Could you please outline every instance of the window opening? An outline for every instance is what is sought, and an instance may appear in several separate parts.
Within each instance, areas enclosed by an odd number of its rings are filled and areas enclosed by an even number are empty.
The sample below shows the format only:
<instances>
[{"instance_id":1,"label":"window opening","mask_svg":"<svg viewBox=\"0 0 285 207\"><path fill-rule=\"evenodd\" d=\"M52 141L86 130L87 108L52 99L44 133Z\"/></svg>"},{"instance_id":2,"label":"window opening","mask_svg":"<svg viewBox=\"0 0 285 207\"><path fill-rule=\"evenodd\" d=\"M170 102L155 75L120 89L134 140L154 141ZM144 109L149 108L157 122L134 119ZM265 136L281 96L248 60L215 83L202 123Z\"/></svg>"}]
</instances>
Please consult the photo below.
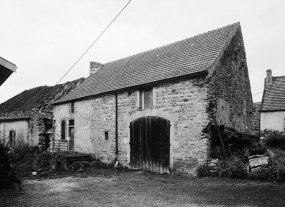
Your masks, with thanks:
<instances>
[{"instance_id":1,"label":"window opening","mask_svg":"<svg viewBox=\"0 0 285 207\"><path fill-rule=\"evenodd\" d=\"M144 109L151 109L153 106L153 93L152 88L150 89L144 90Z\"/></svg>"},{"instance_id":2,"label":"window opening","mask_svg":"<svg viewBox=\"0 0 285 207\"><path fill-rule=\"evenodd\" d=\"M138 105L139 109L152 109L153 107L153 89L151 88L147 88L149 89L144 89L139 91L139 95L138 99L139 97L138 103L139 101Z\"/></svg>"},{"instance_id":3,"label":"window opening","mask_svg":"<svg viewBox=\"0 0 285 207\"><path fill-rule=\"evenodd\" d=\"M11 130L9 133L9 142L10 146L14 146L15 145L15 141L16 133L14 130Z\"/></svg>"},{"instance_id":4,"label":"window opening","mask_svg":"<svg viewBox=\"0 0 285 207\"><path fill-rule=\"evenodd\" d=\"M105 131L105 140L108 140L109 139L108 135L108 131Z\"/></svg>"},{"instance_id":5,"label":"window opening","mask_svg":"<svg viewBox=\"0 0 285 207\"><path fill-rule=\"evenodd\" d=\"M69 126L74 126L74 120L72 119L70 120L69 121Z\"/></svg>"},{"instance_id":6,"label":"window opening","mask_svg":"<svg viewBox=\"0 0 285 207\"><path fill-rule=\"evenodd\" d=\"M53 121L50 119L44 119L45 129L46 131L52 129L53 125Z\"/></svg>"},{"instance_id":7,"label":"window opening","mask_svg":"<svg viewBox=\"0 0 285 207\"><path fill-rule=\"evenodd\" d=\"M71 109L71 113L74 113L74 102L71 102L71 106L70 104Z\"/></svg>"},{"instance_id":8,"label":"window opening","mask_svg":"<svg viewBox=\"0 0 285 207\"><path fill-rule=\"evenodd\" d=\"M65 120L62 120L61 125L61 139L64 140L65 140L66 136L65 137L66 132L65 134L66 123Z\"/></svg>"}]
</instances>

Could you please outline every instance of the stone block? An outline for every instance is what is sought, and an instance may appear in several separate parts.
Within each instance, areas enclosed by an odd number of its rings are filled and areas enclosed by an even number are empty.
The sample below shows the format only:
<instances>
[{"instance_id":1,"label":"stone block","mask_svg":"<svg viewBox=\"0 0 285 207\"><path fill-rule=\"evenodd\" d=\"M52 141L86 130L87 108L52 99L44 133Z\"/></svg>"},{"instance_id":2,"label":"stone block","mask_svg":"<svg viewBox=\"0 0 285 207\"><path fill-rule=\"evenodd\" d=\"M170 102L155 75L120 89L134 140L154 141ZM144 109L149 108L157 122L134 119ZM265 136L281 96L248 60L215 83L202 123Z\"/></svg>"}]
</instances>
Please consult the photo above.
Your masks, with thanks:
<instances>
[{"instance_id":1,"label":"stone block","mask_svg":"<svg viewBox=\"0 0 285 207\"><path fill-rule=\"evenodd\" d=\"M270 158L268 157L260 157L258 158L254 158L249 160L249 164L250 168L254 168L260 166L268 166L270 163Z\"/></svg>"}]
</instances>

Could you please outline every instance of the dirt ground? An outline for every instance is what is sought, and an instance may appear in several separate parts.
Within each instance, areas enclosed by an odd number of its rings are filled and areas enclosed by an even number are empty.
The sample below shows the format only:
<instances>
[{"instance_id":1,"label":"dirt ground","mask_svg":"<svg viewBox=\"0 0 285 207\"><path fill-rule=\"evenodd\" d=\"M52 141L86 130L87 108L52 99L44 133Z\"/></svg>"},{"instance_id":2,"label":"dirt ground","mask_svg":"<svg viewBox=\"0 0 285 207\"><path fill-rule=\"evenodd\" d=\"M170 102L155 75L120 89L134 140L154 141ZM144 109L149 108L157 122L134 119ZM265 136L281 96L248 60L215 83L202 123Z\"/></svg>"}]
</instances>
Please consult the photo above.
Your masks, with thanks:
<instances>
[{"instance_id":1,"label":"dirt ground","mask_svg":"<svg viewBox=\"0 0 285 207\"><path fill-rule=\"evenodd\" d=\"M263 206L270 207L285 206L285 184L253 181L216 178L192 178L188 176L178 174L162 175L147 172L123 170L111 169L106 168L104 169L94 169L81 173L52 179L24 180L22 186L23 190L12 197L7 196L3 199L10 199L5 206L33 207L48 206L66 207L117 206L211 206ZM0 194L0 196L5 196L5 194Z\"/></svg>"}]
</instances>

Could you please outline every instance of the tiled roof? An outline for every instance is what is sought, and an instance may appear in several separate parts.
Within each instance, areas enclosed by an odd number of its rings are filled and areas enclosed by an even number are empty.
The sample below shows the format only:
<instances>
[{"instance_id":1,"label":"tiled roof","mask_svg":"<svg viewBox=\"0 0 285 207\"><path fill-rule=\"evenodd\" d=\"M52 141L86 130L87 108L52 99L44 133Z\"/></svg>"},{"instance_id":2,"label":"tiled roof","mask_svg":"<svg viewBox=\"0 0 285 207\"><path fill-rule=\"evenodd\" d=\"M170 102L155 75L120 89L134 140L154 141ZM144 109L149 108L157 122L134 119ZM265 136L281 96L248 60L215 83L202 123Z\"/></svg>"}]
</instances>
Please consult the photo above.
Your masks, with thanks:
<instances>
[{"instance_id":1,"label":"tiled roof","mask_svg":"<svg viewBox=\"0 0 285 207\"><path fill-rule=\"evenodd\" d=\"M78 88L62 99L54 103L63 102L100 94L125 88L137 86L154 82L178 77L205 71L214 61L222 50L224 46L231 37L234 32L240 27L240 23L237 23L202 34L177 42L118 60L104 64L100 70L86 79Z\"/></svg>"},{"instance_id":2,"label":"tiled roof","mask_svg":"<svg viewBox=\"0 0 285 207\"><path fill-rule=\"evenodd\" d=\"M85 79L81 78L74 81L63 84L52 86L42 86L30 89L31 90L26 90L10 99L4 103L0 104L0 120L9 119L31 118L32 115L40 110L43 112L51 111L52 109L50 104L55 100L60 99L73 89L81 82Z\"/></svg>"},{"instance_id":3,"label":"tiled roof","mask_svg":"<svg viewBox=\"0 0 285 207\"><path fill-rule=\"evenodd\" d=\"M278 77L273 77L273 83L270 85L265 85L265 88L262 103L261 111L264 110L285 110L285 76L280 76Z\"/></svg>"}]
</instances>

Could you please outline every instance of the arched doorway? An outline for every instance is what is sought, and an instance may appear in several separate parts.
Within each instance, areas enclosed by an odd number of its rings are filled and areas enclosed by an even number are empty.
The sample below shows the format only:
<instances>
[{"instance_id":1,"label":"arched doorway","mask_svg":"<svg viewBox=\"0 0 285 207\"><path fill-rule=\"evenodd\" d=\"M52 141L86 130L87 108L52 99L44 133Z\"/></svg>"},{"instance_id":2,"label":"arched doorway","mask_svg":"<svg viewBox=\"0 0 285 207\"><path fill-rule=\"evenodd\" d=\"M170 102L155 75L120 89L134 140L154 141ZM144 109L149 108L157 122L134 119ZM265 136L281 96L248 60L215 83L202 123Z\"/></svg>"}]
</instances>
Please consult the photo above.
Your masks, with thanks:
<instances>
[{"instance_id":1,"label":"arched doorway","mask_svg":"<svg viewBox=\"0 0 285 207\"><path fill-rule=\"evenodd\" d=\"M144 116L146 117L141 117L130 122L130 166L135 169L142 169L148 171L159 173L169 173L170 163L170 121L161 117L155 116Z\"/></svg>"}]
</instances>

